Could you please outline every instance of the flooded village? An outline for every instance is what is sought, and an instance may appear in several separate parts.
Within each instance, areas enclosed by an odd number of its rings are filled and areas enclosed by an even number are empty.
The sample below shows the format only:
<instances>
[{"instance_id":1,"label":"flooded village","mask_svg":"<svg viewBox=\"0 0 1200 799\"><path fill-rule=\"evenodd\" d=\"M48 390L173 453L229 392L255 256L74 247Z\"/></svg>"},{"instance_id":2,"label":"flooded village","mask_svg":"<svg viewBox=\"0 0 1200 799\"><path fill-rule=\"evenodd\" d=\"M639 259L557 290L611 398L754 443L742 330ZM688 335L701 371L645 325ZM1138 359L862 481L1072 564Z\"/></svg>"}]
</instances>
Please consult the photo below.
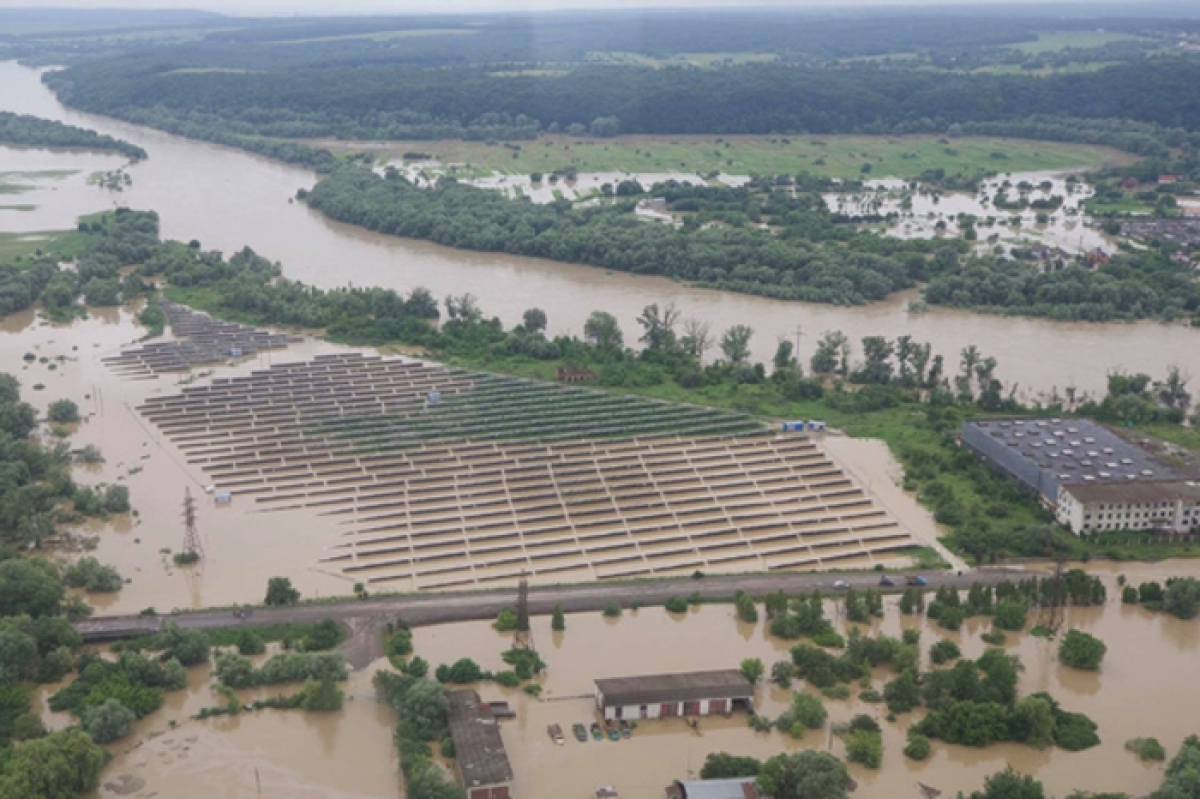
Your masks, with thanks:
<instances>
[{"instance_id":1,"label":"flooded village","mask_svg":"<svg viewBox=\"0 0 1200 799\"><path fill-rule=\"evenodd\" d=\"M1200 464L1188 378L1200 373L1196 325L1183 317L1100 324L926 307L917 288L859 306L787 301L498 251L480 252L366 231L297 202L321 177L306 167L69 108L41 80L47 70L0 61L0 111L35 114L147 146L148 161L80 149L1 146L0 242L26 267L66 234L105 236L122 220L154 209L151 258L112 265L122 300L92 304L84 287L64 315L36 302L0 318L0 369L18 382L5 406L30 405L28 441L6 445L15 486L35 455L70 476L54 526L27 508L19 545L0 557L43 574L7 573L0 638L12 643L0 693L0 741L8 758L76 730L96 749L87 799L287 796L308 799L827 799L788 791L795 774L826 772L837 799L1001 799L977 792L999 773L1029 776L1051 797L1155 796L1200 730L1191 694L1200 642ZM1100 270L1114 258L1169 243L1163 263L1199 268L1200 219L1093 215L1089 166L992 172L971 186L893 177L851 152L860 179L811 191L841 246L861 235L880 248L928 242L907 264L948 256L935 245L953 242L964 259L1004 254L1047 273ZM393 154L393 146L340 138L332 150L428 188L456 179L516 201L588 208L638 183L631 224L689 229L685 214L640 189L663 181L735 189L758 178L681 166L530 174ZM86 255L38 267L88 287ZM305 309L342 302L339 314L265 321L288 301ZM797 136L785 144L833 158L825 137ZM960 143L924 133L908 142L947 155ZM53 613L38 608L37 580L54 575ZM370 322L390 335L354 336L368 294ZM419 285L434 309L420 319L410 311ZM556 128L545 147L586 147ZM1120 167L1136 161L1106 144L1095 149ZM745 230L747 237L780 233L770 217ZM0 799L15 778L0 757ZM714 156L734 165L723 137Z\"/></svg>"}]
</instances>

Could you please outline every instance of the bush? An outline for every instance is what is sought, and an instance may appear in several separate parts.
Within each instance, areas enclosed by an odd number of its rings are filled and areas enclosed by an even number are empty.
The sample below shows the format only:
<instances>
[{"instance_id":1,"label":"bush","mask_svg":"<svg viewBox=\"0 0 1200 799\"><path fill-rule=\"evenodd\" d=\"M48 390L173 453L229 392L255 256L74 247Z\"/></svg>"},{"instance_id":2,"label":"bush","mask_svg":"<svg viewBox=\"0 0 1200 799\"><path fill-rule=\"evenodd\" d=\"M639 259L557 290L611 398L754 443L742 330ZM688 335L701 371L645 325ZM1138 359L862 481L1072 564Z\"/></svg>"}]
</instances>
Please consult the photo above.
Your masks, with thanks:
<instances>
[{"instance_id":1,"label":"bush","mask_svg":"<svg viewBox=\"0 0 1200 799\"><path fill-rule=\"evenodd\" d=\"M1013 599L1005 599L996 604L993 617L993 624L1001 630L1018 631L1025 629L1027 615L1027 608L1024 602Z\"/></svg>"},{"instance_id":2,"label":"bush","mask_svg":"<svg viewBox=\"0 0 1200 799\"><path fill-rule=\"evenodd\" d=\"M545 664L535 650L513 648L501 654L504 662L514 667L515 672L519 679L524 680L531 679L545 668Z\"/></svg>"},{"instance_id":3,"label":"bush","mask_svg":"<svg viewBox=\"0 0 1200 799\"><path fill-rule=\"evenodd\" d=\"M925 760L929 755L931 751L931 744L928 737L919 733L910 732L907 743L903 751L906 757L915 760Z\"/></svg>"},{"instance_id":4,"label":"bush","mask_svg":"<svg viewBox=\"0 0 1200 799\"><path fill-rule=\"evenodd\" d=\"M919 644L921 634L919 630L915 629L905 629L902 633L902 642L906 645L914 646Z\"/></svg>"},{"instance_id":5,"label":"bush","mask_svg":"<svg viewBox=\"0 0 1200 799\"><path fill-rule=\"evenodd\" d=\"M505 687L514 688L519 686L521 681L515 671L508 670L495 673L492 679L497 683Z\"/></svg>"},{"instance_id":6,"label":"bush","mask_svg":"<svg viewBox=\"0 0 1200 799\"><path fill-rule=\"evenodd\" d=\"M90 593L114 593L120 590L123 585L123 580L115 568L103 565L94 557L86 556L81 558L76 562L66 567L63 573L63 580L69 586L83 589Z\"/></svg>"},{"instance_id":7,"label":"bush","mask_svg":"<svg viewBox=\"0 0 1200 799\"><path fill-rule=\"evenodd\" d=\"M762 661L757 658L749 658L741 661L740 668L740 673L752 684L756 684L760 682L765 672L765 667Z\"/></svg>"},{"instance_id":8,"label":"bush","mask_svg":"<svg viewBox=\"0 0 1200 799\"><path fill-rule=\"evenodd\" d=\"M758 612L752 597L743 593L738 595L735 603L735 607L738 618L743 622L750 623L756 623L758 619Z\"/></svg>"},{"instance_id":9,"label":"bush","mask_svg":"<svg viewBox=\"0 0 1200 799\"><path fill-rule=\"evenodd\" d=\"M620 604L615 601L610 601L605 603L602 613L603 617L613 618L620 617L622 612Z\"/></svg>"},{"instance_id":10,"label":"bush","mask_svg":"<svg viewBox=\"0 0 1200 799\"><path fill-rule=\"evenodd\" d=\"M508 608L504 608L499 613L492 627L499 632L506 632L515 631L517 624L517 615L514 609Z\"/></svg>"},{"instance_id":11,"label":"bush","mask_svg":"<svg viewBox=\"0 0 1200 799\"><path fill-rule=\"evenodd\" d=\"M939 626L950 631L956 631L960 629L965 617L963 609L959 607L947 606L941 606L937 618ZM931 611L933 608L933 603L931 603Z\"/></svg>"},{"instance_id":12,"label":"bush","mask_svg":"<svg viewBox=\"0 0 1200 799\"><path fill-rule=\"evenodd\" d=\"M981 638L985 643L996 646L1003 645L1007 638L1005 633L1001 630L994 628L981 634Z\"/></svg>"},{"instance_id":13,"label":"bush","mask_svg":"<svg viewBox=\"0 0 1200 799\"><path fill-rule=\"evenodd\" d=\"M1125 585L1122 591L1122 603L1127 604L1134 605L1138 603L1139 597L1137 589L1130 585Z\"/></svg>"},{"instance_id":14,"label":"bush","mask_svg":"<svg viewBox=\"0 0 1200 799\"><path fill-rule=\"evenodd\" d=\"M560 632L565 630L565 616L561 605L556 605L553 611L551 627L553 631Z\"/></svg>"},{"instance_id":15,"label":"bush","mask_svg":"<svg viewBox=\"0 0 1200 799\"><path fill-rule=\"evenodd\" d=\"M344 701L344 692L330 677L320 680L308 680L299 695L299 706L305 710L312 712L333 712L341 709Z\"/></svg>"},{"instance_id":16,"label":"bush","mask_svg":"<svg viewBox=\"0 0 1200 799\"><path fill-rule=\"evenodd\" d=\"M870 703L879 703L883 701L883 695L878 690L872 689L866 689L859 693L858 698L862 701Z\"/></svg>"},{"instance_id":17,"label":"bush","mask_svg":"<svg viewBox=\"0 0 1200 799\"><path fill-rule=\"evenodd\" d=\"M435 673L438 681L442 683L463 684L473 683L484 679L485 673L476 662L469 658L462 658L450 666L442 665L438 667Z\"/></svg>"},{"instance_id":18,"label":"bush","mask_svg":"<svg viewBox=\"0 0 1200 799\"><path fill-rule=\"evenodd\" d=\"M345 632L339 624L331 619L325 619L315 624L302 641L302 648L306 651L323 651L332 649L341 643L345 637Z\"/></svg>"},{"instance_id":19,"label":"bush","mask_svg":"<svg viewBox=\"0 0 1200 799\"><path fill-rule=\"evenodd\" d=\"M799 723L810 729L817 729L824 725L828 717L828 713L821 699L813 695L797 691L793 696L791 705L779 718L776 722L776 726L780 729L786 731L790 730L794 724Z\"/></svg>"},{"instance_id":20,"label":"bush","mask_svg":"<svg viewBox=\"0 0 1200 799\"><path fill-rule=\"evenodd\" d=\"M943 639L932 645L930 649L930 658L932 663L940 665L960 657L961 651L957 643L951 640Z\"/></svg>"},{"instance_id":21,"label":"bush","mask_svg":"<svg viewBox=\"0 0 1200 799\"><path fill-rule=\"evenodd\" d=\"M236 646L239 654L246 656L260 654L266 651L266 646L261 636L254 629L244 628L238 631Z\"/></svg>"},{"instance_id":22,"label":"bush","mask_svg":"<svg viewBox=\"0 0 1200 799\"><path fill-rule=\"evenodd\" d=\"M815 644L822 647L831 648L844 648L846 644L845 639L835 631L831 629L827 629L812 635L811 638Z\"/></svg>"},{"instance_id":23,"label":"bush","mask_svg":"<svg viewBox=\"0 0 1200 799\"><path fill-rule=\"evenodd\" d=\"M882 742L880 733L859 729L855 729L844 737L846 749L846 757L848 761L860 763L868 768L876 769L880 768L882 757Z\"/></svg>"},{"instance_id":24,"label":"bush","mask_svg":"<svg viewBox=\"0 0 1200 799\"><path fill-rule=\"evenodd\" d=\"M677 614L686 613L688 610L688 602L682 597L675 596L670 598L665 602L664 607L668 612ZM606 615L611 615L606 612Z\"/></svg>"},{"instance_id":25,"label":"bush","mask_svg":"<svg viewBox=\"0 0 1200 799\"><path fill-rule=\"evenodd\" d=\"M1106 653L1107 647L1101 640L1087 633L1071 628L1061 642L1058 650L1059 660L1066 665L1075 668L1087 670L1094 670L1098 668Z\"/></svg>"},{"instance_id":26,"label":"bush","mask_svg":"<svg viewBox=\"0 0 1200 799\"><path fill-rule=\"evenodd\" d=\"M739 778L757 776L761 770L762 762L752 757L745 757L735 756L724 752L708 753L699 775L702 780Z\"/></svg>"},{"instance_id":27,"label":"bush","mask_svg":"<svg viewBox=\"0 0 1200 799\"><path fill-rule=\"evenodd\" d=\"M71 400L67 399L62 399L49 403L47 416L50 422L61 424L68 424L80 422L80 414L77 404Z\"/></svg>"},{"instance_id":28,"label":"bush","mask_svg":"<svg viewBox=\"0 0 1200 799\"><path fill-rule=\"evenodd\" d=\"M1134 753L1143 761L1163 761L1166 757L1165 749L1157 739L1151 737L1149 738L1137 738L1131 739L1125 743L1125 748Z\"/></svg>"},{"instance_id":29,"label":"bush","mask_svg":"<svg viewBox=\"0 0 1200 799\"><path fill-rule=\"evenodd\" d=\"M847 686L838 684L824 687L821 690L821 695L829 699L839 701L849 699L851 692Z\"/></svg>"},{"instance_id":30,"label":"bush","mask_svg":"<svg viewBox=\"0 0 1200 799\"><path fill-rule=\"evenodd\" d=\"M789 661L778 661L772 665L770 681L774 684L782 688L789 688L795 676L795 666Z\"/></svg>"},{"instance_id":31,"label":"bush","mask_svg":"<svg viewBox=\"0 0 1200 799\"><path fill-rule=\"evenodd\" d=\"M273 577L269 579L264 603L269 606L281 606L295 604L300 600L300 592L293 587L289 578L283 577Z\"/></svg>"}]
</instances>

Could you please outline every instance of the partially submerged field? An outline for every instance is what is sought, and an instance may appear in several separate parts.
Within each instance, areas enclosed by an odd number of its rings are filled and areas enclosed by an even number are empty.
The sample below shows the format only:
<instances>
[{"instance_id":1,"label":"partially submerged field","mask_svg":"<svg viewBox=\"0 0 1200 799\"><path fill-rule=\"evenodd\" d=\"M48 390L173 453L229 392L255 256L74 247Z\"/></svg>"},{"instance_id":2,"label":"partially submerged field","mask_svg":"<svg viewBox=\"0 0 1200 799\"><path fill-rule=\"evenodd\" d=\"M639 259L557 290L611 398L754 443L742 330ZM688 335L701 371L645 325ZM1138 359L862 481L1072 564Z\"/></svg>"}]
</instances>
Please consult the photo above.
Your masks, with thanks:
<instances>
[{"instance_id":1,"label":"partially submerged field","mask_svg":"<svg viewBox=\"0 0 1200 799\"><path fill-rule=\"evenodd\" d=\"M834 178L893 177L914 178L929 170L942 169L947 173L1014 172L1083 169L1131 161L1132 156L1110 148L1079 144L983 137L949 139L931 136L893 137L861 136L629 136L606 139L589 139L551 134L536 141L505 143L466 141L404 141L376 144L357 142L320 142L324 146L345 151L367 151L398 160L406 153L425 153L441 164L462 164L477 169L515 174L548 173L573 166L579 172L679 172L746 174L807 173Z\"/></svg>"}]
</instances>

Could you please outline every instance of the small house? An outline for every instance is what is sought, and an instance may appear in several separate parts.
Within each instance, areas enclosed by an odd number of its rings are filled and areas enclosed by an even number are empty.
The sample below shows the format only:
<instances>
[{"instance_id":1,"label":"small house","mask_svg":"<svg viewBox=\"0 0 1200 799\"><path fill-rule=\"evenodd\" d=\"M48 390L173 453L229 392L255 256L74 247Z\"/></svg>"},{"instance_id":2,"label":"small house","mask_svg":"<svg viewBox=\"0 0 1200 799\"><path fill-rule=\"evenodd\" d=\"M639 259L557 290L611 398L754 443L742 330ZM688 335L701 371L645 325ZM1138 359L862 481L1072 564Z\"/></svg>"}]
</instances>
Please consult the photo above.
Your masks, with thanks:
<instances>
[{"instance_id":1,"label":"small house","mask_svg":"<svg viewBox=\"0 0 1200 799\"><path fill-rule=\"evenodd\" d=\"M758 789L756 778L751 777L701 780L689 781L677 781L666 789L667 799L759 799L762 795Z\"/></svg>"},{"instance_id":2,"label":"small house","mask_svg":"<svg viewBox=\"0 0 1200 799\"><path fill-rule=\"evenodd\" d=\"M213 492L214 505L230 505L232 502L232 492L227 490L218 490Z\"/></svg>"},{"instance_id":3,"label":"small house","mask_svg":"<svg viewBox=\"0 0 1200 799\"><path fill-rule=\"evenodd\" d=\"M1157 181L1159 185L1168 185L1178 183L1178 176L1171 174L1163 174L1158 176Z\"/></svg>"},{"instance_id":4,"label":"small house","mask_svg":"<svg viewBox=\"0 0 1200 799\"><path fill-rule=\"evenodd\" d=\"M737 669L595 680L596 703L606 719L623 719L630 720L702 716L716 714L727 714L738 708L751 709L753 704L753 686Z\"/></svg>"}]
</instances>

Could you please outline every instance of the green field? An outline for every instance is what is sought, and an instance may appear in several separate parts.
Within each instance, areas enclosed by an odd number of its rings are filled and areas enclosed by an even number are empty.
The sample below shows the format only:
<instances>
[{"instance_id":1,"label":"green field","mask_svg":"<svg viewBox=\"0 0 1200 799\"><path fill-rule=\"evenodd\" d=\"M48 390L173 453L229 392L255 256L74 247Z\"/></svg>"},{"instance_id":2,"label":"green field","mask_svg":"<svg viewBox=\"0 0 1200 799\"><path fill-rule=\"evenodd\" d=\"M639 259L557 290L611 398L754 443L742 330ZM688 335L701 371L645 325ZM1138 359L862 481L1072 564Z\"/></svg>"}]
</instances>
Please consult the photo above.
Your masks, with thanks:
<instances>
[{"instance_id":1,"label":"green field","mask_svg":"<svg viewBox=\"0 0 1200 799\"><path fill-rule=\"evenodd\" d=\"M588 52L584 58L587 63L659 68L671 66L688 66L704 68L712 68L718 66L728 66L751 63L766 63L778 60L776 53L747 52L679 53L665 57L656 57L640 53L611 51L609 52Z\"/></svg>"},{"instance_id":2,"label":"green field","mask_svg":"<svg viewBox=\"0 0 1200 799\"><path fill-rule=\"evenodd\" d=\"M913 178L928 170L941 168L948 174L1080 169L1133 160L1130 156L1108 148L1076 144L990 138L939 139L935 137L806 136L802 137L762 136L634 136L611 139L582 139L554 134L533 142L506 145L461 141L392 142L382 152L394 159L404 152L415 151L434 155L442 164L458 164L512 174L546 173L572 166L579 172L682 173L722 173L734 175L804 173L837 178L888 177ZM363 149L354 143L321 143L348 149Z\"/></svg>"},{"instance_id":3,"label":"green field","mask_svg":"<svg viewBox=\"0 0 1200 799\"><path fill-rule=\"evenodd\" d=\"M1096 48L1116 41L1138 40L1142 38L1130 34L1102 31L1074 31L1069 32L1039 33L1037 41L1013 45L1014 49L1033 55L1056 52L1069 48L1080 49Z\"/></svg>"},{"instance_id":4,"label":"green field","mask_svg":"<svg viewBox=\"0 0 1200 799\"><path fill-rule=\"evenodd\" d=\"M22 232L0 232L0 264L11 264L18 258L26 258L40 251L60 259L71 259L88 245L94 238L93 234L80 233L76 230L64 230L62 231ZM81 221L97 221L105 214L101 213L82 217ZM21 208L13 210L26 210Z\"/></svg>"}]
</instances>

